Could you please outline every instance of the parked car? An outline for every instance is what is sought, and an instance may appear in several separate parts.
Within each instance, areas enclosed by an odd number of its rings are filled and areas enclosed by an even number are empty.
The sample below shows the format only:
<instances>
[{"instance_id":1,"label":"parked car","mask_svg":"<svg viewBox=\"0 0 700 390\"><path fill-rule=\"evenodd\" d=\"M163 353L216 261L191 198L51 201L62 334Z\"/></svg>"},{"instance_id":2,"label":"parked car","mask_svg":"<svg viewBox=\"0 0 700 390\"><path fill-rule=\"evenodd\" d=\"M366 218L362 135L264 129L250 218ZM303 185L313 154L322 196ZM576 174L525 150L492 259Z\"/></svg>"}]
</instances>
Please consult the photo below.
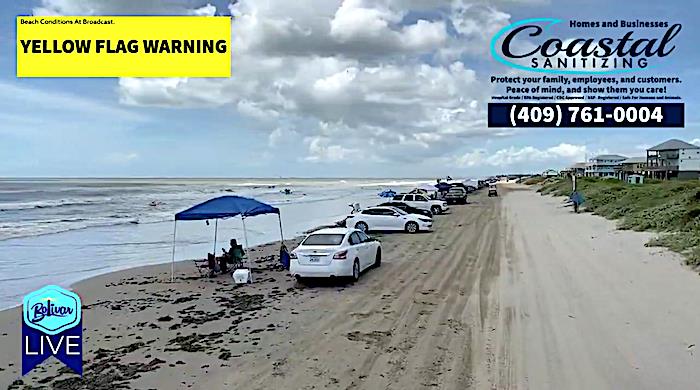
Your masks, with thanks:
<instances>
[{"instance_id":1,"label":"parked car","mask_svg":"<svg viewBox=\"0 0 700 390\"><path fill-rule=\"evenodd\" d=\"M351 277L354 281L358 280L362 271L370 267L380 267L382 254L380 242L361 231L350 228L325 228L309 234L290 254L290 274L299 280L308 277Z\"/></svg>"},{"instance_id":2,"label":"parked car","mask_svg":"<svg viewBox=\"0 0 700 390\"><path fill-rule=\"evenodd\" d=\"M408 204L410 206L421 209L430 211L434 215L440 214L447 211L449 208L446 202L441 200L433 199L429 199L427 196L419 194L399 194L393 197L393 201L396 201Z\"/></svg>"},{"instance_id":3,"label":"parked car","mask_svg":"<svg viewBox=\"0 0 700 390\"><path fill-rule=\"evenodd\" d=\"M409 214L400 209L393 207L372 207L366 209L359 213L352 214L346 218L346 226L350 228L354 228L364 232L373 231L405 231L409 233L415 233L419 231L423 231L432 230L433 219L423 215L413 214Z\"/></svg>"},{"instance_id":4,"label":"parked car","mask_svg":"<svg viewBox=\"0 0 700 390\"><path fill-rule=\"evenodd\" d=\"M495 196L497 197L498 196L497 189L496 185L491 185L489 188L488 192L488 196L490 197Z\"/></svg>"},{"instance_id":5,"label":"parked car","mask_svg":"<svg viewBox=\"0 0 700 390\"><path fill-rule=\"evenodd\" d=\"M423 215L427 217L432 217L433 215L431 211L417 208L411 206L405 203L401 202L392 201L388 202L382 203L376 206L383 206L394 207L400 209L409 214L414 214Z\"/></svg>"},{"instance_id":6,"label":"parked car","mask_svg":"<svg viewBox=\"0 0 700 390\"><path fill-rule=\"evenodd\" d=\"M466 189L460 186L453 186L445 195L445 201L449 204L466 204L468 195Z\"/></svg>"}]
</instances>

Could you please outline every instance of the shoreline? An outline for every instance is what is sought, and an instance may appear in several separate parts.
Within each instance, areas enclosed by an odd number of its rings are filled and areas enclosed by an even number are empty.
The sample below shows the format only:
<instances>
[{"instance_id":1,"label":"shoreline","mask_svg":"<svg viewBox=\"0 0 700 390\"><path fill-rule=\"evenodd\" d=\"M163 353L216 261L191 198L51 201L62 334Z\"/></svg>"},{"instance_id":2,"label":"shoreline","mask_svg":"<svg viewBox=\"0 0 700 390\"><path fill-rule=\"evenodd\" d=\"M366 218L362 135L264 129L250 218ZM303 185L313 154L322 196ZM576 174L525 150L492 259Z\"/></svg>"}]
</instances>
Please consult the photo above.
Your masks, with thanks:
<instances>
[{"instance_id":1,"label":"shoreline","mask_svg":"<svg viewBox=\"0 0 700 390\"><path fill-rule=\"evenodd\" d=\"M89 282L91 279L104 277L115 274L115 276L120 273L134 271L140 269L146 270L152 268L157 268L167 266L169 275L171 261L140 265L128 266L123 268L108 270L107 272L95 274L74 280L72 280L62 287L72 291L76 291L81 283ZM272 241L256 245L251 247L253 250L266 247L272 245L279 244L281 240ZM190 263L194 267L193 261L197 259L190 259L176 260L174 263L176 271L175 276L177 280L177 266L181 263ZM0 307L0 313L9 310L13 310L22 305L21 301L11 306ZM285 242L295 242L303 237L301 236L297 236L290 239L285 239ZM319 229L319 227L308 230L308 232Z\"/></svg>"},{"instance_id":2,"label":"shoreline","mask_svg":"<svg viewBox=\"0 0 700 390\"><path fill-rule=\"evenodd\" d=\"M293 237L317 226L334 222L346 215L349 203L358 202L366 206L379 201L375 190L364 187L362 181L349 180L343 184L332 181L295 181L291 186L294 194L285 194L265 186L251 186L243 180L221 183L205 180L185 186L168 183L146 183L135 185L117 185L99 182L72 185L62 182L46 186L35 183L17 184L4 192L0 190L0 203L12 206L10 211L0 211L8 228L0 243L0 309L12 308L21 302L23 295L49 284L69 286L87 278L132 267L170 262L174 214L208 198L235 193L274 205L281 210L285 237ZM214 225L192 222L178 225L176 260L204 257L211 251ZM277 217L262 217L255 219L248 232L250 246L277 241L280 237ZM243 238L241 219L229 218L218 223L220 238ZM163 202L155 207L151 206L152 201ZM14 210L21 203L26 205ZM138 220L139 224L126 221Z\"/></svg>"}]
</instances>

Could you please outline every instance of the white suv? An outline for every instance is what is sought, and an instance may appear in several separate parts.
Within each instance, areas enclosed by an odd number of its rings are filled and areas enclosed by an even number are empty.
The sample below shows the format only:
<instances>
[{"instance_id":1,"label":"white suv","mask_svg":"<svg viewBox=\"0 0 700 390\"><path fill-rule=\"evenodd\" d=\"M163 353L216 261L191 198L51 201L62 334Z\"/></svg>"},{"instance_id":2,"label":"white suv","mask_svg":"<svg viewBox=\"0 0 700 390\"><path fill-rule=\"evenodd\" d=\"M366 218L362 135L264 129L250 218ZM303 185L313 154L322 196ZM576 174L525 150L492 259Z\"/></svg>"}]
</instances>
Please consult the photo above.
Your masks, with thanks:
<instances>
[{"instance_id":1,"label":"white suv","mask_svg":"<svg viewBox=\"0 0 700 390\"><path fill-rule=\"evenodd\" d=\"M405 231L409 233L416 233L420 231L428 231L432 230L433 220L429 217L423 215L409 214L397 208L391 207L370 207L359 213L352 214L346 218L345 223L348 228L354 228L363 232L372 231L387 231L391 230L398 231Z\"/></svg>"},{"instance_id":2,"label":"white suv","mask_svg":"<svg viewBox=\"0 0 700 390\"><path fill-rule=\"evenodd\" d=\"M440 214L447 211L449 209L448 205L445 201L439 200L430 199L426 196L421 194L400 194L393 197L393 201L399 201L409 205L410 206L421 209L430 211L434 215Z\"/></svg>"}]
</instances>

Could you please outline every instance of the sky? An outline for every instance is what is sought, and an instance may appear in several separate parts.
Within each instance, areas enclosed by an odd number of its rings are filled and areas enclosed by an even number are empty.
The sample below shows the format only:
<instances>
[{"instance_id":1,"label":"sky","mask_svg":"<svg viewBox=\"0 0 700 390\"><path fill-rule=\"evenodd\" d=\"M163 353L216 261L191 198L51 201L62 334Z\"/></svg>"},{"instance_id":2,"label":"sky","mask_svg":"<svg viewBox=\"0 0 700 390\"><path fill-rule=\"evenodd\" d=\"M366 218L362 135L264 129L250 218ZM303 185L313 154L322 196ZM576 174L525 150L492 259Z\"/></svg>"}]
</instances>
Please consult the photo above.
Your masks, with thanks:
<instances>
[{"instance_id":1,"label":"sky","mask_svg":"<svg viewBox=\"0 0 700 390\"><path fill-rule=\"evenodd\" d=\"M502 173L540 172L548 168L562 168L600 153L641 156L646 148L674 137L700 144L699 92L700 56L696 41L700 31L692 16L700 15L700 2L688 0L636 0L633 6L607 0L508 0L486 1L450 0L310 0L301 3L284 0L248 0L228 1L170 0L165 1L39 0L0 3L0 177L445 177L474 177ZM684 25L674 55L664 61L657 74L679 75L684 83L672 91L686 102L686 129L489 129L486 125L486 106L495 90L488 77L510 72L489 56L488 45L497 30L518 20L539 17L585 20L616 19L664 20ZM15 15L127 15L232 14L232 77L228 79L138 79L128 78L18 79L15 75Z\"/></svg>"}]
</instances>

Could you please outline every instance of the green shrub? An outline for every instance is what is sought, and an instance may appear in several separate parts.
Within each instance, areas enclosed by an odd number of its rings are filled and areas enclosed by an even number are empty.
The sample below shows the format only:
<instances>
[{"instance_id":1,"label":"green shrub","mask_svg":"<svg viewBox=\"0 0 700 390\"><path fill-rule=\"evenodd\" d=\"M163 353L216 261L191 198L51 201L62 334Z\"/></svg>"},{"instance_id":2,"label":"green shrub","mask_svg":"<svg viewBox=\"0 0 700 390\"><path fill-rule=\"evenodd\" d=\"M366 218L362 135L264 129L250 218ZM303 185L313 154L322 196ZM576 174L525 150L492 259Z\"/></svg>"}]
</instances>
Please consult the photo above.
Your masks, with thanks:
<instances>
[{"instance_id":1,"label":"green shrub","mask_svg":"<svg viewBox=\"0 0 700 390\"><path fill-rule=\"evenodd\" d=\"M530 185L539 184L546 180L543 176L541 176L537 175L529 178L523 181L523 184Z\"/></svg>"}]
</instances>

